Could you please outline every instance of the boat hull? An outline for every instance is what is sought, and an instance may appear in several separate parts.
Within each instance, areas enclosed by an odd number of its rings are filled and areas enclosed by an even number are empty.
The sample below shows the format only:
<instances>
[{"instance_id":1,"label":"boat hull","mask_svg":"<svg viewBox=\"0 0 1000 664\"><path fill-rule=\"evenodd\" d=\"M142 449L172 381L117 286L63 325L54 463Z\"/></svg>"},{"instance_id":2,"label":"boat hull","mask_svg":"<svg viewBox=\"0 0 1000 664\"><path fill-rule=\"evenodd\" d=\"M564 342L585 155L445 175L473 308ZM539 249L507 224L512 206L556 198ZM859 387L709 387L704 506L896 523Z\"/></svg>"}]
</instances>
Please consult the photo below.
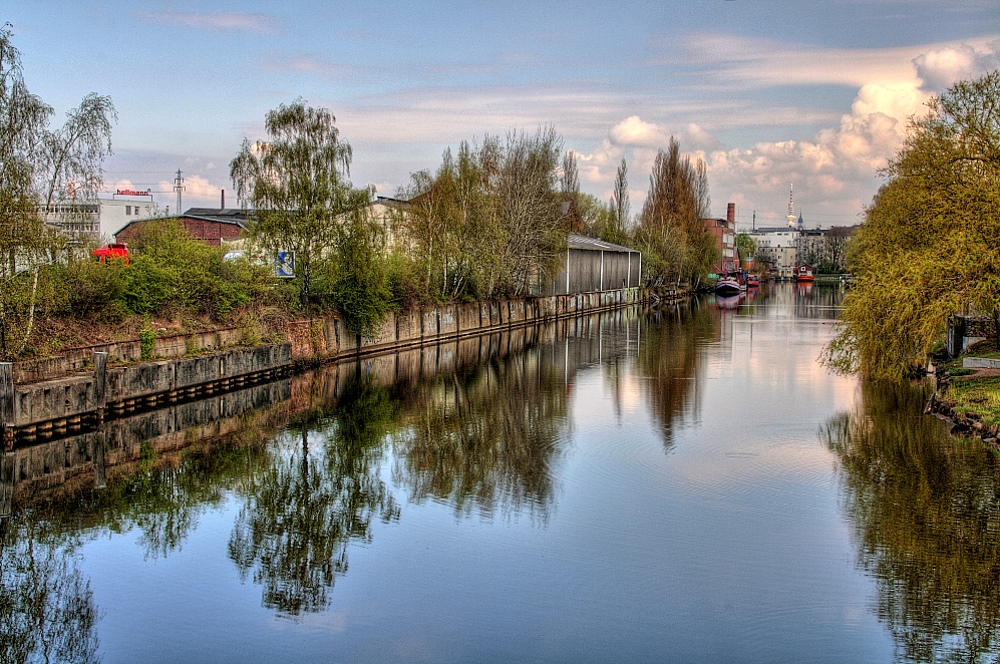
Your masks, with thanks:
<instances>
[{"instance_id":1,"label":"boat hull","mask_svg":"<svg viewBox=\"0 0 1000 664\"><path fill-rule=\"evenodd\" d=\"M734 279L723 279L716 283L715 290L716 294L721 295L737 295L745 289Z\"/></svg>"}]
</instances>

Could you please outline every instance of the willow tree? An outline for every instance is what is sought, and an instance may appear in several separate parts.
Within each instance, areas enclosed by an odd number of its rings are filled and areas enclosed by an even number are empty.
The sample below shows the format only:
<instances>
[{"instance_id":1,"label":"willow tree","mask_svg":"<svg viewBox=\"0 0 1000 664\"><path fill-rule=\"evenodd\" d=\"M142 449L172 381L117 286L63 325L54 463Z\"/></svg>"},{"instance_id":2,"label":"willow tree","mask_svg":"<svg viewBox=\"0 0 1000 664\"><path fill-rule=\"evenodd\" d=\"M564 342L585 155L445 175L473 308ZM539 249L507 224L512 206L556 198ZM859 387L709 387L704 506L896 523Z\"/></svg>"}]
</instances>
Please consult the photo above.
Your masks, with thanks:
<instances>
[{"instance_id":1,"label":"willow tree","mask_svg":"<svg viewBox=\"0 0 1000 664\"><path fill-rule=\"evenodd\" d=\"M36 308L45 305L43 270L70 239L44 223L43 214L57 202L80 202L95 197L102 180L101 162L111 151L110 134L115 112L110 98L94 94L88 95L77 109L71 110L63 127L49 128L54 109L29 91L24 81L20 53L11 42L12 31L9 23L0 28L0 356L10 358L23 353L33 333ZM67 210L75 207L62 205Z\"/></svg>"},{"instance_id":2,"label":"willow tree","mask_svg":"<svg viewBox=\"0 0 1000 664\"><path fill-rule=\"evenodd\" d=\"M995 71L976 80L960 82L929 102L927 114L913 120L903 147L881 174L888 178L866 211L866 219L852 242L848 265L858 279L845 300L839 333L827 348L827 361L836 368L873 377L896 378L913 374L923 365L932 346L940 340L950 315L974 311L997 319L1000 308L1000 160L1000 72Z\"/></svg>"},{"instance_id":3,"label":"willow tree","mask_svg":"<svg viewBox=\"0 0 1000 664\"><path fill-rule=\"evenodd\" d=\"M269 140L252 142L245 138L241 149L230 165L230 173L240 202L253 210L247 231L250 244L276 258L278 251L293 251L295 262L295 278L303 308L310 305L318 269L323 261L332 256L340 232L339 225L341 216L369 206L370 192L353 188L348 178L352 154L350 145L340 138L334 115L327 109L309 107L300 99L289 105L282 105L266 114L264 126Z\"/></svg>"}]
</instances>

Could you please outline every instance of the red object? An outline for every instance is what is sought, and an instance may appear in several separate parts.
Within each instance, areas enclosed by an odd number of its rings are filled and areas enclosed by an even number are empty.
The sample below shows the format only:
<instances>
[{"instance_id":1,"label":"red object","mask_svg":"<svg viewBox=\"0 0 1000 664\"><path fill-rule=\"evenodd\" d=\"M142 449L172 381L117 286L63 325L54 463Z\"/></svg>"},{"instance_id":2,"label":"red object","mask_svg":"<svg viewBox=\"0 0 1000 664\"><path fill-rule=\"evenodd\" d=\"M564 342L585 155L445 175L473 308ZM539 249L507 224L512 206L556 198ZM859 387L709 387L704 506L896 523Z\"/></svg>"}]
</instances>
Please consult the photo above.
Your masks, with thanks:
<instances>
[{"instance_id":1,"label":"red object","mask_svg":"<svg viewBox=\"0 0 1000 664\"><path fill-rule=\"evenodd\" d=\"M122 260L127 266L129 263L129 252L126 244L118 244L114 243L107 244L92 251L92 255L100 262L105 263L114 260Z\"/></svg>"}]
</instances>

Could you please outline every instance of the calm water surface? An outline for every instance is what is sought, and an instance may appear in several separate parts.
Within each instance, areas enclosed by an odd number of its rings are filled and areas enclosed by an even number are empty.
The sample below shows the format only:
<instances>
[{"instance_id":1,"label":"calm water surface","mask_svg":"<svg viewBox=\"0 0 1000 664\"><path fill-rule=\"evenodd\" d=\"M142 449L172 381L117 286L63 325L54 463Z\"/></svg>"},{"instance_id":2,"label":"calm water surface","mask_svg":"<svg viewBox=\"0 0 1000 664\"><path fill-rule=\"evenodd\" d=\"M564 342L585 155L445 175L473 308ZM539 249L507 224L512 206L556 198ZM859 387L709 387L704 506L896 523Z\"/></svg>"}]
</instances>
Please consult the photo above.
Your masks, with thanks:
<instances>
[{"instance_id":1,"label":"calm water surface","mask_svg":"<svg viewBox=\"0 0 1000 664\"><path fill-rule=\"evenodd\" d=\"M745 300L709 300L647 311L631 310L348 364L110 423L101 431L19 447L1 458L5 519L0 538L0 661L206 662L311 661L376 662L800 662L995 661L1000 654L1000 469L978 442L949 438L947 425L921 414L926 387L871 385L829 374L817 361L838 316L839 290L781 285Z\"/></svg>"}]
</instances>

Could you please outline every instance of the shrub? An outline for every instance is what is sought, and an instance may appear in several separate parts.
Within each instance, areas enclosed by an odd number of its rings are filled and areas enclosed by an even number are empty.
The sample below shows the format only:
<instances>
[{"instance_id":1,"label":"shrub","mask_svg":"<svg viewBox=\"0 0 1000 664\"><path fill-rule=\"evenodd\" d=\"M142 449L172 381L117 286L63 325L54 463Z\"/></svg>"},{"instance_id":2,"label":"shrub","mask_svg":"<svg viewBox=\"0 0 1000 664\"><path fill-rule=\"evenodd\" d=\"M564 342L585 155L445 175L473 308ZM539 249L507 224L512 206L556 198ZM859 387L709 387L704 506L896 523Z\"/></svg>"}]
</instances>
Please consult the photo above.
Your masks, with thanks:
<instances>
[{"instance_id":1,"label":"shrub","mask_svg":"<svg viewBox=\"0 0 1000 664\"><path fill-rule=\"evenodd\" d=\"M156 336L154 332L147 327L139 332L140 341L140 349L141 359L147 361L152 359L155 346Z\"/></svg>"}]
</instances>

